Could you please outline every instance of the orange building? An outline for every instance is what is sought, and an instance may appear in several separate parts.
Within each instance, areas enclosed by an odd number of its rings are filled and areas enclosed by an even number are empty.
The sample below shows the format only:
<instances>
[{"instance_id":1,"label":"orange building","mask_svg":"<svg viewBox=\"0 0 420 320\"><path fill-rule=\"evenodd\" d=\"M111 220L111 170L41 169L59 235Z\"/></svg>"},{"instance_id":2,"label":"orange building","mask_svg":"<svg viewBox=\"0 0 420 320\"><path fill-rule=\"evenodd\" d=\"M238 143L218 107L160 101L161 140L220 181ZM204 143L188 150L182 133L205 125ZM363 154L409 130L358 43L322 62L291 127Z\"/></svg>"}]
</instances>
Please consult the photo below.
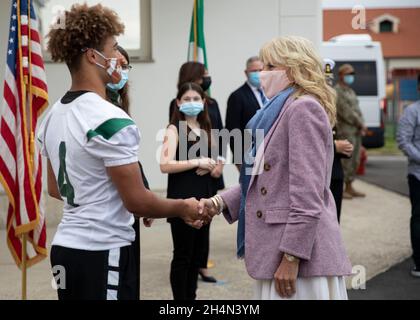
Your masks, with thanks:
<instances>
[{"instance_id":1,"label":"orange building","mask_svg":"<svg viewBox=\"0 0 420 320\"><path fill-rule=\"evenodd\" d=\"M369 34L372 38L372 40L381 42L385 63L388 81L388 97L399 101L405 99L399 94L405 90L404 85L411 83L411 87L420 72L420 5L413 7L371 8L367 7L365 10L366 16L365 25L361 25L362 28L353 28L353 21L360 22L359 18L360 11L352 12L352 7L342 8L323 8L323 40L327 41L335 36L343 34ZM415 96L418 92L415 92L411 97Z\"/></svg>"}]
</instances>

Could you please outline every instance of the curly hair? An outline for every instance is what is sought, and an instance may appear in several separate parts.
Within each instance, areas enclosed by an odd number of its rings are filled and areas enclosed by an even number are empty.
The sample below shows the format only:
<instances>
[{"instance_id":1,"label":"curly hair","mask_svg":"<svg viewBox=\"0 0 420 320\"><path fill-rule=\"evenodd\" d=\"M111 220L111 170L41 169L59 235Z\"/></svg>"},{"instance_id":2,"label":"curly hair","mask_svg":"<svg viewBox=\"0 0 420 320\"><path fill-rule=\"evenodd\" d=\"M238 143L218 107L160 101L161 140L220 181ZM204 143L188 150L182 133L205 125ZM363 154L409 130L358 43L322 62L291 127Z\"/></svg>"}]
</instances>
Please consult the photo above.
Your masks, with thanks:
<instances>
[{"instance_id":1,"label":"curly hair","mask_svg":"<svg viewBox=\"0 0 420 320\"><path fill-rule=\"evenodd\" d=\"M124 33L124 25L120 20L116 12L99 4L90 7L86 4L74 4L71 9L65 12L65 28L52 28L47 36L49 38L48 43L48 49L51 54L52 60L56 62L65 62L71 71L77 70L80 64L83 49L88 48L93 48L99 50L103 50L106 39L112 36L117 36Z\"/></svg>"},{"instance_id":2,"label":"curly hair","mask_svg":"<svg viewBox=\"0 0 420 320\"><path fill-rule=\"evenodd\" d=\"M335 107L336 96L335 91L327 84L323 70L321 60L311 42L304 38L296 36L287 36L274 39L263 46L260 52L260 57L264 64L270 64L274 66L282 65L288 68L293 81L297 87L295 97L299 97L306 94L310 94L316 97L325 110L329 118L331 126L334 126L336 122L336 105Z\"/></svg>"}]
</instances>

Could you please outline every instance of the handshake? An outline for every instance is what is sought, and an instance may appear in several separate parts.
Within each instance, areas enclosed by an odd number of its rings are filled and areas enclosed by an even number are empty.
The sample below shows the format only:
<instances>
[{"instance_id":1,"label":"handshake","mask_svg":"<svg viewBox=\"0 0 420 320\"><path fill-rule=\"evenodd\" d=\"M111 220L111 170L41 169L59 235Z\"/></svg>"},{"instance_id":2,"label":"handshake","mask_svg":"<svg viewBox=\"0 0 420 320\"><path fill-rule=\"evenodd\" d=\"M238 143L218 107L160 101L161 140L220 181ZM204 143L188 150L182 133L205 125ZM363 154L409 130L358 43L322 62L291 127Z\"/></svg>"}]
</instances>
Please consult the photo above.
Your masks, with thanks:
<instances>
[{"instance_id":1,"label":"handshake","mask_svg":"<svg viewBox=\"0 0 420 320\"><path fill-rule=\"evenodd\" d=\"M194 228L199 229L203 226L211 222L214 216L219 215L223 211L225 206L222 198L218 195L217 195L209 199L201 199L199 202L196 198L184 199L185 209L180 216L184 221L186 223Z\"/></svg>"}]
</instances>

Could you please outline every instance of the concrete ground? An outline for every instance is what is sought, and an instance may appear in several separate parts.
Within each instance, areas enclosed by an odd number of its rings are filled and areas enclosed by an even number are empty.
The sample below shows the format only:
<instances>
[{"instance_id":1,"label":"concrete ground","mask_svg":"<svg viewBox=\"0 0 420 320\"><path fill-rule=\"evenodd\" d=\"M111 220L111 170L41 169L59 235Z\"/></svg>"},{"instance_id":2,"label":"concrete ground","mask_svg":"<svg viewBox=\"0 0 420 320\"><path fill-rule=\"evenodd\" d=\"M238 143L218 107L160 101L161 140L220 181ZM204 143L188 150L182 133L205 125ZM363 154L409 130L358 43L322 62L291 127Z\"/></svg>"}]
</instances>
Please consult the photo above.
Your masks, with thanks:
<instances>
[{"instance_id":1,"label":"concrete ground","mask_svg":"<svg viewBox=\"0 0 420 320\"><path fill-rule=\"evenodd\" d=\"M342 225L343 236L347 250L353 265L362 265L366 270L366 281L387 270L398 263L408 258L411 253L408 230L410 211L408 198L358 180L355 186L368 194L367 198L361 199L344 201L342 219ZM214 261L215 267L210 270L211 274L221 281L217 284L209 284L199 281L198 299L252 299L253 281L247 274L242 261L235 259L236 225L228 225L221 217L214 220L211 229L211 247L210 260ZM172 252L172 246L169 225L163 221L157 221L151 229L142 228L142 266L141 299L172 299L169 281L169 269ZM4 240L0 244L0 299L20 299L20 273L13 262ZM28 299L56 299L56 295L51 286L50 266L47 259L28 270ZM55 229L51 226L48 230L48 238L51 242ZM0 239L6 239L5 231L0 229ZM348 278L349 288L354 279Z\"/></svg>"},{"instance_id":2,"label":"concrete ground","mask_svg":"<svg viewBox=\"0 0 420 320\"><path fill-rule=\"evenodd\" d=\"M349 298L353 300L420 300L420 279L415 279L409 274L409 270L414 266L411 257L401 263L394 266L389 270L372 278L367 284L368 290L353 290L349 291ZM409 197L409 192L407 182L407 160L405 156L369 156L366 168L366 174L359 177L364 181L377 185L383 188L403 195Z\"/></svg>"},{"instance_id":3,"label":"concrete ground","mask_svg":"<svg viewBox=\"0 0 420 320\"><path fill-rule=\"evenodd\" d=\"M407 196L409 195L407 179L407 168L408 162L406 156L368 156L368 160L366 166L366 174L359 178L364 181L394 192Z\"/></svg>"}]
</instances>

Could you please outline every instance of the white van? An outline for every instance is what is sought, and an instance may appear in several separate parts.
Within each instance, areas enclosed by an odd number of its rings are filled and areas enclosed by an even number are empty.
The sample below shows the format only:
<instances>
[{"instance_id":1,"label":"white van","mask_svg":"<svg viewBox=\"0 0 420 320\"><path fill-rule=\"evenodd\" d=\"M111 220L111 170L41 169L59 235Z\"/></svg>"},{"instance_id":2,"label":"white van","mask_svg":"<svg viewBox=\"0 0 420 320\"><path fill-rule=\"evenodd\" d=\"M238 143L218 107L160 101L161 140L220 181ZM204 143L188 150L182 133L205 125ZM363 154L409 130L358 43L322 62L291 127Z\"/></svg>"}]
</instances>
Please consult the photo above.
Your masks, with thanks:
<instances>
[{"instance_id":1,"label":"white van","mask_svg":"<svg viewBox=\"0 0 420 320\"><path fill-rule=\"evenodd\" d=\"M360 105L368 132L363 141L363 145L367 148L378 148L384 146L384 133L383 110L385 101L386 91L385 93L386 82L384 61L380 42L374 42L369 34L363 34L355 35L354 34L337 36L322 44L321 49L321 54L323 58L329 58L335 61L334 76L336 82L338 78L338 69L342 64L349 63L355 68L355 82L351 87L354 89L358 97Z\"/></svg>"}]
</instances>

